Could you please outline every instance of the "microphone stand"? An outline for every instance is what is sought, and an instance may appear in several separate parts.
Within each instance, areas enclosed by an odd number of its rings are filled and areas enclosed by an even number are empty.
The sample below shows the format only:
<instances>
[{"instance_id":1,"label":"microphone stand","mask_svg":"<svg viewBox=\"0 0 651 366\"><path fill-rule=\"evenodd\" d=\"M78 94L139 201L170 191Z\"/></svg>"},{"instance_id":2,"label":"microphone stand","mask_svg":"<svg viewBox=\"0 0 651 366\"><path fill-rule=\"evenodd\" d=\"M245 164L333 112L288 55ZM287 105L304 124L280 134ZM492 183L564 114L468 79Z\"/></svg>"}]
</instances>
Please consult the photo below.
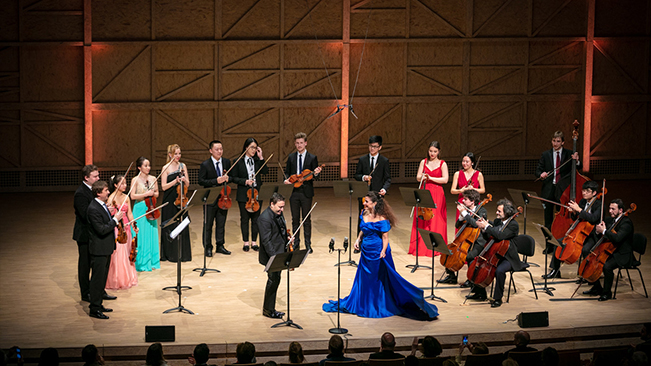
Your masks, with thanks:
<instances>
[{"instance_id":1,"label":"microphone stand","mask_svg":"<svg viewBox=\"0 0 651 366\"><path fill-rule=\"evenodd\" d=\"M348 333L348 330L344 328L341 328L340 323L340 308L341 298L340 294L341 284L341 266L337 266L338 268L338 285L337 300L338 298L337 305L337 327L329 329L329 332L333 334L344 334ZM338 253L338 263L341 263L341 251L346 252L348 247L348 238L345 238L344 243L344 249L335 249ZM334 242L332 242L332 246L334 246ZM331 247L331 251L333 250Z\"/></svg>"}]
</instances>

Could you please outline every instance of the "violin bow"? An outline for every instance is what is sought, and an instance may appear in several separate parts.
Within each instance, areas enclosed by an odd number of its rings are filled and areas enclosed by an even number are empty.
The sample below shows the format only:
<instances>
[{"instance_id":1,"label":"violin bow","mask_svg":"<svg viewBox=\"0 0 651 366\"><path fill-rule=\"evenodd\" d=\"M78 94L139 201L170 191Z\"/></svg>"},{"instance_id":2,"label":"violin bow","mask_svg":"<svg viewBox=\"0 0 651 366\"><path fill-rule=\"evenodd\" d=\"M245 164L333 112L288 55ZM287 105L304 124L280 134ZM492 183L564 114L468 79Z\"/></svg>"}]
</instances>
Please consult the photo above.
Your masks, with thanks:
<instances>
[{"instance_id":1,"label":"violin bow","mask_svg":"<svg viewBox=\"0 0 651 366\"><path fill-rule=\"evenodd\" d=\"M128 198L132 188L133 188L133 184L129 191L126 195L118 211L121 211L122 208L126 202L127 198ZM128 168L123 177L123 180L126 180L126 178L133 164L133 162L132 161ZM120 186L122 183L122 179L120 182Z\"/></svg>"},{"instance_id":2,"label":"violin bow","mask_svg":"<svg viewBox=\"0 0 651 366\"><path fill-rule=\"evenodd\" d=\"M169 202L165 202L165 203L149 211L148 211L140 216L128 222L126 225L129 225L143 217L155 211L160 209L165 206L168 205Z\"/></svg>"},{"instance_id":3,"label":"violin bow","mask_svg":"<svg viewBox=\"0 0 651 366\"><path fill-rule=\"evenodd\" d=\"M481 156L480 155L475 164L475 168L474 166L475 171L479 172L479 171L478 167L481 160ZM472 175L471 178L466 185L466 187L472 186ZM473 174L474 176L474 173Z\"/></svg>"},{"instance_id":4,"label":"violin bow","mask_svg":"<svg viewBox=\"0 0 651 366\"><path fill-rule=\"evenodd\" d=\"M569 206L561 204L557 202L552 201L544 198L529 194L527 194L528 197L536 199L553 204L563 207L567 209L571 209Z\"/></svg>"},{"instance_id":5,"label":"violin bow","mask_svg":"<svg viewBox=\"0 0 651 366\"><path fill-rule=\"evenodd\" d=\"M246 151L245 149L235 162L231 166L223 175L228 175L228 174L235 166L241 159L244 155L245 155Z\"/></svg>"},{"instance_id":6,"label":"violin bow","mask_svg":"<svg viewBox=\"0 0 651 366\"><path fill-rule=\"evenodd\" d=\"M288 179L284 172L283 168L282 167L282 166L278 160L277 162L281 171L282 172L285 179L286 180Z\"/></svg>"},{"instance_id":7,"label":"violin bow","mask_svg":"<svg viewBox=\"0 0 651 366\"><path fill-rule=\"evenodd\" d=\"M264 167L269 161L273 156L274 154L272 153L265 161L258 171L255 173L254 178L255 178L258 174Z\"/></svg>"},{"instance_id":8,"label":"violin bow","mask_svg":"<svg viewBox=\"0 0 651 366\"><path fill-rule=\"evenodd\" d=\"M290 242L291 242L300 230L302 227L307 218L308 218L318 202L315 202L314 204L299 226L295 231L291 237L289 241Z\"/></svg>"},{"instance_id":9,"label":"violin bow","mask_svg":"<svg viewBox=\"0 0 651 366\"><path fill-rule=\"evenodd\" d=\"M603 179L603 183L602 190L603 194L602 195L601 214L601 218L600 222L603 222L603 216L605 200L605 187L606 179Z\"/></svg>"},{"instance_id":10,"label":"violin bow","mask_svg":"<svg viewBox=\"0 0 651 366\"><path fill-rule=\"evenodd\" d=\"M423 182L425 177L424 178L424 174L420 181L418 188L419 189L423 188L422 187ZM415 210L415 206L412 206L412 209L410 214L410 218L414 217L413 216L414 210Z\"/></svg>"},{"instance_id":11,"label":"violin bow","mask_svg":"<svg viewBox=\"0 0 651 366\"><path fill-rule=\"evenodd\" d=\"M478 219L482 219L482 220L486 221L487 225L492 227L492 225L486 220L482 217L478 215L471 209L463 204L464 203L457 202L457 205L462 207L464 209L470 214Z\"/></svg>"},{"instance_id":12,"label":"violin bow","mask_svg":"<svg viewBox=\"0 0 651 366\"><path fill-rule=\"evenodd\" d=\"M572 158L570 159L569 159L563 163L558 167L548 172L547 171L547 175L544 179L546 179L548 178L558 170L568 163L574 159ZM542 179L541 177L539 177L533 182L536 182Z\"/></svg>"}]
</instances>

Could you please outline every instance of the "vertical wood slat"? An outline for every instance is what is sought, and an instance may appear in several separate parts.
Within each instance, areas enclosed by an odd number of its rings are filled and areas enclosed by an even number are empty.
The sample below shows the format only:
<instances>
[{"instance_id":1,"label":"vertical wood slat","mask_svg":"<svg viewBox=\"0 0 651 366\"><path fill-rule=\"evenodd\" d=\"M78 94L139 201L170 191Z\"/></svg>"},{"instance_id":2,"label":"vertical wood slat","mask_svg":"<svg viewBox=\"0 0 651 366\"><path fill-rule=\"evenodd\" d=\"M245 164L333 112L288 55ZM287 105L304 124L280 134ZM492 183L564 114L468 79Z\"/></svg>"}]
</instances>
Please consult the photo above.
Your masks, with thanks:
<instances>
[{"instance_id":1,"label":"vertical wood slat","mask_svg":"<svg viewBox=\"0 0 651 366\"><path fill-rule=\"evenodd\" d=\"M343 28L342 35L342 88L341 92L342 98L340 104L349 105L350 87L350 38L350 0L343 0L343 13L342 24ZM349 154L348 150L349 140L349 119L350 111L346 107L339 115L341 116L340 129L340 174L341 178L348 178L348 158Z\"/></svg>"},{"instance_id":2,"label":"vertical wood slat","mask_svg":"<svg viewBox=\"0 0 651 366\"><path fill-rule=\"evenodd\" d=\"M584 118L582 166L584 172L589 172L590 168L591 133L592 124L591 118L592 96L593 74L594 35L595 15L595 0L589 0L588 5L586 39L584 50L585 73L584 76Z\"/></svg>"},{"instance_id":3,"label":"vertical wood slat","mask_svg":"<svg viewBox=\"0 0 651 366\"><path fill-rule=\"evenodd\" d=\"M93 114L93 104L92 69L92 25L91 0L84 0L83 6L84 14L83 18L84 26L84 43L83 47L84 67L84 160L85 164L92 164L93 160L93 124L92 120Z\"/></svg>"}]
</instances>

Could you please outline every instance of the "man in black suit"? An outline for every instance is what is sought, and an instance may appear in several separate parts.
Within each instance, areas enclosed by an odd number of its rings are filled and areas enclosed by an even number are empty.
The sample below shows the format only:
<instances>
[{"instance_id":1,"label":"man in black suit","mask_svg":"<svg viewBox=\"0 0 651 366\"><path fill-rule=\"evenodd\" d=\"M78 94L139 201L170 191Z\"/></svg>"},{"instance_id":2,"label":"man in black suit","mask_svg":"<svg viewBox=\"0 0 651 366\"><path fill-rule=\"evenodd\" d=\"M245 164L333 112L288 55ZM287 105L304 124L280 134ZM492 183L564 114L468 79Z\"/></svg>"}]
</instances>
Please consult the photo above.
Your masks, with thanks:
<instances>
[{"instance_id":1,"label":"man in black suit","mask_svg":"<svg viewBox=\"0 0 651 366\"><path fill-rule=\"evenodd\" d=\"M604 284L602 288L600 280L592 283L592 288L583 293L589 295L601 295L598 300L605 301L612 298L611 288L614 280L614 268L629 266L633 260L633 247L634 227L632 222L629 217L624 215L624 202L620 199L613 199L609 206L609 211L610 217L605 218L602 222L595 226L591 234L586 240L583 250L583 256L587 257L594 248L594 245L605 236L605 240L610 241L616 248L612 255L610 255L603 266Z\"/></svg>"},{"instance_id":2,"label":"man in black suit","mask_svg":"<svg viewBox=\"0 0 651 366\"><path fill-rule=\"evenodd\" d=\"M270 199L270 206L258 217L258 224L261 242L259 253L259 263L266 266L270 258L275 255L286 252L287 246L293 244L289 242L289 238L283 213L285 206L285 197L275 192ZM276 272L267 272L268 280L266 285L263 306L263 315L272 318L282 318L284 313L275 310L276 294L281 278L281 271Z\"/></svg>"},{"instance_id":3,"label":"man in black suit","mask_svg":"<svg viewBox=\"0 0 651 366\"><path fill-rule=\"evenodd\" d=\"M381 340L381 347L379 352L374 353L370 354L369 359L402 359L406 357L401 354L394 352L395 346L396 345L395 338L392 333L387 332L382 335Z\"/></svg>"},{"instance_id":4,"label":"man in black suit","mask_svg":"<svg viewBox=\"0 0 651 366\"><path fill-rule=\"evenodd\" d=\"M304 218L310 210L312 205L312 200L314 195L313 180L306 180L299 188L294 188L289 200L291 209L292 219L292 228L294 233L299 226L302 220L306 219L302 229L305 240L305 246L309 253L314 253L311 244L311 217ZM289 155L286 165L285 174L288 177L295 174L299 174L307 169L313 172L315 180L321 171L321 167L319 167L317 156L307 152L307 134L300 132L295 135L295 145L298 151ZM300 235L295 235L294 249L300 248ZM284 184L292 184L287 178Z\"/></svg>"},{"instance_id":5,"label":"man in black suit","mask_svg":"<svg viewBox=\"0 0 651 366\"><path fill-rule=\"evenodd\" d=\"M201 163L198 178L198 183L205 188L214 187L229 183L229 176L224 173L230 169L231 165L230 160L222 157L223 153L222 143L216 140L212 140L209 145L210 158ZM204 217L203 244L206 257L212 257L212 251L213 247L211 241L213 226L213 221L215 224L215 237L216 253L221 253L227 255L232 254L224 247L225 241L225 226L228 210L223 210L219 208L217 202L204 206Z\"/></svg>"},{"instance_id":6,"label":"man in black suit","mask_svg":"<svg viewBox=\"0 0 651 366\"><path fill-rule=\"evenodd\" d=\"M391 183L390 167L388 158L379 154L382 147L382 136L373 135L369 137L369 154L360 157L356 168L355 179L359 181L371 182L368 190L378 192L381 196L385 195L389 188ZM363 210L363 199L361 196L358 200L358 214ZM360 222L358 216L358 227L357 232L359 235L360 227L359 229ZM359 254L359 250L355 249L354 252Z\"/></svg>"},{"instance_id":7,"label":"man in black suit","mask_svg":"<svg viewBox=\"0 0 651 366\"><path fill-rule=\"evenodd\" d=\"M496 269L494 293L491 305L493 308L501 306L506 275L512 268L516 271L520 270L523 266L517 251L517 248L513 240L519 234L519 226L515 219L507 220L511 217L516 214L516 210L512 203L506 199L502 199L497 202L496 219L491 222L481 219L476 221L478 227L482 230L482 234L475 243L475 247L479 250L483 250L484 246L493 238L495 243L509 239L509 246L504 258L500 258ZM485 288L474 284L473 289L474 293L467 296L470 299L485 300L487 297ZM473 256L469 253L467 260L469 264L477 257Z\"/></svg>"},{"instance_id":8,"label":"man in black suit","mask_svg":"<svg viewBox=\"0 0 651 366\"><path fill-rule=\"evenodd\" d=\"M535 173L536 177L542 179L542 184L541 197L555 202L559 202L563 192L567 188L571 182L571 177L572 165L569 163L562 165L572 158L577 160L577 166L580 166L578 153L572 154L571 150L563 148L564 140L564 135L562 131L556 131L553 136L552 141L552 149L543 152L540 159ZM543 202L544 212L544 224L550 231L556 209L555 205ZM550 253L556 248L548 243L545 253Z\"/></svg>"},{"instance_id":9,"label":"man in black suit","mask_svg":"<svg viewBox=\"0 0 651 366\"><path fill-rule=\"evenodd\" d=\"M595 198L599 191L599 184L595 181L586 181L582 187L582 198L578 203L571 201L567 204L569 205L572 219L590 223L591 225L595 225L599 223L601 219L601 201ZM541 277L551 279L561 277L560 269L561 261L553 254L550 265L551 271ZM559 238L557 242L562 243L564 238ZM585 240L583 244L584 246L589 241Z\"/></svg>"},{"instance_id":10,"label":"man in black suit","mask_svg":"<svg viewBox=\"0 0 651 366\"><path fill-rule=\"evenodd\" d=\"M73 239L77 242L79 255L78 262L78 278L82 301L89 302L90 280L90 271L91 263L89 249L89 227L87 216L87 210L90 203L94 198L91 188L93 183L99 180L99 173L97 167L92 165L85 165L82 169L83 179L82 183L75 192L74 197L75 222L73 232Z\"/></svg>"},{"instance_id":11,"label":"man in black suit","mask_svg":"<svg viewBox=\"0 0 651 366\"><path fill-rule=\"evenodd\" d=\"M111 216L110 212L106 204L109 195L108 184L103 181L97 181L92 186L92 191L95 197L90 203L87 210L87 214L89 225L89 250L91 258L92 274L90 281L90 316L101 319L109 319L103 312L111 312L112 309L105 308L102 304L104 290L106 285L111 256L116 247L114 230L117 224L122 219L123 213L119 210L115 216Z\"/></svg>"}]
</instances>

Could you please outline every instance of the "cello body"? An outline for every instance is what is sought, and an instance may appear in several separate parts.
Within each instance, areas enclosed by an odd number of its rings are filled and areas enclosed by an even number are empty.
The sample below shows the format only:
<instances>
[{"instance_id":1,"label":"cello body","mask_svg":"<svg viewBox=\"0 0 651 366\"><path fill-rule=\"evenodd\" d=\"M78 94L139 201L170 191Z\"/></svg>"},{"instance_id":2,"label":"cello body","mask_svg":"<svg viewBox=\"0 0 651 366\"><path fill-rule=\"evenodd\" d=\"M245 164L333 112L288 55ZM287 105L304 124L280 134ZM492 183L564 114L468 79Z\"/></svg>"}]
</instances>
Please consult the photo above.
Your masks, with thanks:
<instances>
[{"instance_id":1,"label":"cello body","mask_svg":"<svg viewBox=\"0 0 651 366\"><path fill-rule=\"evenodd\" d=\"M486 287L493 282L498 264L499 264L500 258L505 256L510 244L510 240L505 240L498 242L491 241L487 245L482 255L477 256L473 262L469 265L468 269L467 278L473 283L481 287Z\"/></svg>"},{"instance_id":2,"label":"cello body","mask_svg":"<svg viewBox=\"0 0 651 366\"><path fill-rule=\"evenodd\" d=\"M574 222L575 220L572 219L570 210L561 206L560 210L555 215L553 223L552 221L551 232L556 239L563 238ZM576 171L572 184L565 189L560 199L560 203L566 206L570 200L574 201L576 197L576 192L572 193L572 188L581 187L586 182L590 180L586 177L577 172Z\"/></svg>"},{"instance_id":3,"label":"cello body","mask_svg":"<svg viewBox=\"0 0 651 366\"><path fill-rule=\"evenodd\" d=\"M570 231L563 240L563 245L556 248L555 255L562 262L569 264L573 264L580 258L584 242L590 234L594 226L588 222L583 221L576 223L570 229Z\"/></svg>"}]
</instances>

